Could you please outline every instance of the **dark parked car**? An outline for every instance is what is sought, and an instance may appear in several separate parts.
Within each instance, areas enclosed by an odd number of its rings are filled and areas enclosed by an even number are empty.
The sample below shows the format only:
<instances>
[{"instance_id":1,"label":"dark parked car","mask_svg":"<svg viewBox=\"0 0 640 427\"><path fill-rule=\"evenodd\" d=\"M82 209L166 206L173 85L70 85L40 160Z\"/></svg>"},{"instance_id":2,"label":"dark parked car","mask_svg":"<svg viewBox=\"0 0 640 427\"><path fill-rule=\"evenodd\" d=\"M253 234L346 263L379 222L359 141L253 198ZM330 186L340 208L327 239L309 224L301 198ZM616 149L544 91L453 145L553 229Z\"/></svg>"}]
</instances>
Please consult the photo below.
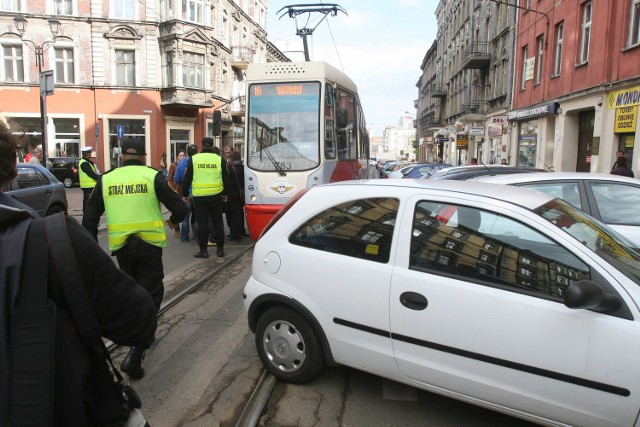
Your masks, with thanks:
<instances>
[{"instance_id":1,"label":"dark parked car","mask_svg":"<svg viewBox=\"0 0 640 427\"><path fill-rule=\"evenodd\" d=\"M460 166L443 169L434 173L430 176L425 176L424 179L466 180L475 180L479 177L484 176L490 176L504 174L539 172L546 172L542 169L538 169L529 167L525 167L498 165L470 165L466 166Z\"/></svg>"},{"instance_id":2,"label":"dark parked car","mask_svg":"<svg viewBox=\"0 0 640 427\"><path fill-rule=\"evenodd\" d=\"M63 183L66 188L70 188L79 183L78 170L79 172L79 163L80 159L71 157L56 157L48 159L48 168L59 181Z\"/></svg>"},{"instance_id":3,"label":"dark parked car","mask_svg":"<svg viewBox=\"0 0 640 427\"><path fill-rule=\"evenodd\" d=\"M24 204L29 206L34 209L42 216L50 215L59 212L66 212L68 207L65 187L52 173L42 166L37 164L19 163L17 166L18 174L16 178L7 186L2 190L8 195Z\"/></svg>"},{"instance_id":4,"label":"dark parked car","mask_svg":"<svg viewBox=\"0 0 640 427\"><path fill-rule=\"evenodd\" d=\"M418 164L411 168L408 172L404 174L402 178L409 179L419 179L423 177L432 175L434 173L439 170L448 168L454 166L449 164L443 163L427 163L423 164Z\"/></svg>"}]
</instances>

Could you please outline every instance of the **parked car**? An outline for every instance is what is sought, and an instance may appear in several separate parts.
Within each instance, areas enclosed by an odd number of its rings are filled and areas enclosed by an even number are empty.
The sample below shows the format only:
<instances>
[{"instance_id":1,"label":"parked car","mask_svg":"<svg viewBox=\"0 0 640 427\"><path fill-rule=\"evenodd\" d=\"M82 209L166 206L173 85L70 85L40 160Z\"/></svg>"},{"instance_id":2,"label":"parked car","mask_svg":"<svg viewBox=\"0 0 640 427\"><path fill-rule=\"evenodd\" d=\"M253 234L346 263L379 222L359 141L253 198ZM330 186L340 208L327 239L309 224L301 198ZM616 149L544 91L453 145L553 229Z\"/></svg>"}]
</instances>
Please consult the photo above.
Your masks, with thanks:
<instances>
[{"instance_id":1,"label":"parked car","mask_svg":"<svg viewBox=\"0 0 640 427\"><path fill-rule=\"evenodd\" d=\"M503 165L469 165L465 166L457 166L441 170L434 173L430 176L423 179L467 180L475 180L481 176L486 176L504 174L513 174L537 172L543 172L545 170L528 167L523 167Z\"/></svg>"},{"instance_id":2,"label":"parked car","mask_svg":"<svg viewBox=\"0 0 640 427\"><path fill-rule=\"evenodd\" d=\"M453 166L445 163L427 163L425 164L420 164L416 165L409 170L404 174L402 178L409 179L419 179L431 175L437 171L443 169L449 168Z\"/></svg>"},{"instance_id":3,"label":"parked car","mask_svg":"<svg viewBox=\"0 0 640 427\"><path fill-rule=\"evenodd\" d=\"M50 215L59 212L66 212L68 207L65 187L49 170L38 164L18 163L17 168L17 177L7 186L3 190L6 194L36 210L42 216Z\"/></svg>"},{"instance_id":4,"label":"parked car","mask_svg":"<svg viewBox=\"0 0 640 427\"><path fill-rule=\"evenodd\" d=\"M398 179L403 177L405 172L407 172L417 164L415 163L407 163L392 171L387 173L386 177L391 179L395 178Z\"/></svg>"},{"instance_id":5,"label":"parked car","mask_svg":"<svg viewBox=\"0 0 640 427\"><path fill-rule=\"evenodd\" d=\"M55 157L48 159L48 168L58 180L62 182L66 188L70 188L79 183L79 178L78 174L79 170L79 163L80 159L71 157Z\"/></svg>"},{"instance_id":6,"label":"parked car","mask_svg":"<svg viewBox=\"0 0 640 427\"><path fill-rule=\"evenodd\" d=\"M383 178L387 178L390 173L400 169L411 164L411 163L403 161L400 161L388 164L385 168L380 171L380 177Z\"/></svg>"},{"instance_id":7,"label":"parked car","mask_svg":"<svg viewBox=\"0 0 640 427\"><path fill-rule=\"evenodd\" d=\"M582 172L555 172L553 173L539 173L495 176L491 177L487 176L479 179L483 181L524 187L540 191L562 199L608 225L612 228L632 241L640 248L640 180L617 175Z\"/></svg>"},{"instance_id":8,"label":"parked car","mask_svg":"<svg viewBox=\"0 0 640 427\"><path fill-rule=\"evenodd\" d=\"M485 183L432 180L371 180L323 185L301 192L280 210L255 245L251 276L244 289L245 307L259 356L268 371L283 382L304 383L319 375L326 364L340 364L542 424L583 426L633 426L640 412L640 365L635 361L640 349L640 254L625 239L566 202L537 191Z\"/></svg>"}]
</instances>

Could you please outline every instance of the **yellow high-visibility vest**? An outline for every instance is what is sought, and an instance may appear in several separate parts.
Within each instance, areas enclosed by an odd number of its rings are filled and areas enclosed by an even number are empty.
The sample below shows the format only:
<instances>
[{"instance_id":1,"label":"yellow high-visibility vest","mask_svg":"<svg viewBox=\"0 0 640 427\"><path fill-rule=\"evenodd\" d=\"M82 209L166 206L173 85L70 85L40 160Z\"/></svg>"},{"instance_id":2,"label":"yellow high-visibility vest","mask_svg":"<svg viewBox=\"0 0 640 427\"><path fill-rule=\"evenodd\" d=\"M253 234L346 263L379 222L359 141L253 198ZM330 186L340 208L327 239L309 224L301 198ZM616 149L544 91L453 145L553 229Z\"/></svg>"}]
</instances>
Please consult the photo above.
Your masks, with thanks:
<instances>
[{"instance_id":1,"label":"yellow high-visibility vest","mask_svg":"<svg viewBox=\"0 0 640 427\"><path fill-rule=\"evenodd\" d=\"M96 184L96 180L85 173L82 169L82 163L88 163L96 174L97 170L93 163L86 160L86 159L82 158L78 165L79 170L78 170L80 186L82 188L94 188Z\"/></svg>"},{"instance_id":2,"label":"yellow high-visibility vest","mask_svg":"<svg viewBox=\"0 0 640 427\"><path fill-rule=\"evenodd\" d=\"M146 242L159 247L167 247L167 240L165 226L159 201L155 193L154 180L158 170L142 165L131 165L118 168L102 175L102 191L105 208L108 235L109 251L119 250L126 242L130 235L137 235Z\"/></svg>"},{"instance_id":3,"label":"yellow high-visibility vest","mask_svg":"<svg viewBox=\"0 0 640 427\"><path fill-rule=\"evenodd\" d=\"M192 192L194 197L215 195L223 192L222 169L222 158L218 155L214 153L205 153L196 154L192 157L193 169Z\"/></svg>"}]
</instances>

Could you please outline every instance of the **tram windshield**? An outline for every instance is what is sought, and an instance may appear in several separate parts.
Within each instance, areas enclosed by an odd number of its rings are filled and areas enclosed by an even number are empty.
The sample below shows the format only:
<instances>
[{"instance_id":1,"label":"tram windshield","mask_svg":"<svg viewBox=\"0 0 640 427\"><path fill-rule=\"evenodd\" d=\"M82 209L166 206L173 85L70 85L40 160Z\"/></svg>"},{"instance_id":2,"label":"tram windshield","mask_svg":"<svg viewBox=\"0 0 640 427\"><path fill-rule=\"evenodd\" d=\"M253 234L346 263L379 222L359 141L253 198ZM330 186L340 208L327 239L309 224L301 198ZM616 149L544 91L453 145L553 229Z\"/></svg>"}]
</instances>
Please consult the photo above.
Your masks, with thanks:
<instances>
[{"instance_id":1,"label":"tram windshield","mask_svg":"<svg viewBox=\"0 0 640 427\"><path fill-rule=\"evenodd\" d=\"M270 83L252 84L249 88L247 132L248 153L247 164L249 168L260 171L276 171L280 172L309 170L317 166L320 160L320 146L320 82L315 82L297 83Z\"/></svg>"}]
</instances>

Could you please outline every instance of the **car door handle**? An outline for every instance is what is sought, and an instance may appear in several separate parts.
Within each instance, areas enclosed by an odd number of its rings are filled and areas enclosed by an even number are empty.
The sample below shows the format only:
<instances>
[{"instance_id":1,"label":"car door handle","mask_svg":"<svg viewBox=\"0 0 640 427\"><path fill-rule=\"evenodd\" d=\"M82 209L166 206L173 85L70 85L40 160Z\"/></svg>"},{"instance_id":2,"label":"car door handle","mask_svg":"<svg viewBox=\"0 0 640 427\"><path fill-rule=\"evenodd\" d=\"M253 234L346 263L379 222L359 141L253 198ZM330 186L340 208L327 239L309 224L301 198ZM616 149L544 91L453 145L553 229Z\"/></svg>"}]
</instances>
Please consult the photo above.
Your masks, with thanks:
<instances>
[{"instance_id":1,"label":"car door handle","mask_svg":"<svg viewBox=\"0 0 640 427\"><path fill-rule=\"evenodd\" d=\"M400 294L400 303L406 307L413 310L419 310L417 311L424 310L428 305L428 300L422 295L415 292L408 291Z\"/></svg>"}]
</instances>

